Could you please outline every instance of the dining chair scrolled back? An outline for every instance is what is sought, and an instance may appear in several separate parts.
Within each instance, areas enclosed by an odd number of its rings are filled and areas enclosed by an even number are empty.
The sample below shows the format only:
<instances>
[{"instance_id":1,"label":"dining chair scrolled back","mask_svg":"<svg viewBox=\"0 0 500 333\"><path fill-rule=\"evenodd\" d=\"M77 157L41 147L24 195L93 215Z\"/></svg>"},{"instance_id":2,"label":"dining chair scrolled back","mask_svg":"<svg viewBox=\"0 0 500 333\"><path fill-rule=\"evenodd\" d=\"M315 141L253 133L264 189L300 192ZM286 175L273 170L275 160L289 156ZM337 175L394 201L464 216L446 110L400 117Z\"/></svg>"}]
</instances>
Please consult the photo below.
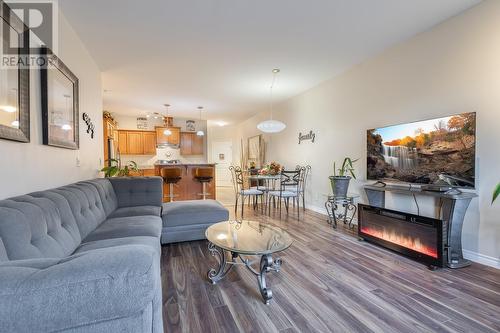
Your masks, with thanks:
<instances>
[{"instance_id":1,"label":"dining chair scrolled back","mask_svg":"<svg viewBox=\"0 0 500 333\"><path fill-rule=\"evenodd\" d=\"M301 178L301 170L287 171L283 170L280 175L280 179L279 190L268 191L268 201L269 212L270 214L271 202L272 199L274 204L276 199L278 199L278 205L280 217L281 217L281 211L282 201L284 202L287 213L289 212L289 208L290 198L292 198L294 206L297 205L297 211L298 217L300 214L299 199L300 191L299 187L301 183L300 176Z\"/></svg>"},{"instance_id":2,"label":"dining chair scrolled back","mask_svg":"<svg viewBox=\"0 0 500 333\"><path fill-rule=\"evenodd\" d=\"M243 218L244 206L245 198L253 199L253 204L254 210L257 206L257 198L260 197L263 202L263 196L264 192L254 189L244 189L244 181L243 172L241 168L237 166L230 166L229 169L231 172L233 184L233 187L235 191L235 198L236 196L235 205L235 217L236 217L239 199L241 198L241 218Z\"/></svg>"}]
</instances>

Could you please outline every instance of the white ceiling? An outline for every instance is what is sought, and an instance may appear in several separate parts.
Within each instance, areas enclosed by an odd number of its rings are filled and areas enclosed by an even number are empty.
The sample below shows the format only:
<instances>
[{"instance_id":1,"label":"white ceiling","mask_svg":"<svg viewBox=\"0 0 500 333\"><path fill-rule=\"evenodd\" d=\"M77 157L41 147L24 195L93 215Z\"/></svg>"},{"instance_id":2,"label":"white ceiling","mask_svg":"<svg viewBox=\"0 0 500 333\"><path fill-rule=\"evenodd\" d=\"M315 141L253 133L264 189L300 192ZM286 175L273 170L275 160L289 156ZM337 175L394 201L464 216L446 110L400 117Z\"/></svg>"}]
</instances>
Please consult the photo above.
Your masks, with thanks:
<instances>
[{"instance_id":1,"label":"white ceiling","mask_svg":"<svg viewBox=\"0 0 500 333\"><path fill-rule=\"evenodd\" d=\"M272 77L271 70L277 67L282 68L275 87L275 100L279 101L300 93L397 43L429 28L477 4L479 0L239 0L60 0L60 9L80 36L102 71L104 89L112 90L104 94L104 109L121 114L137 115L145 112L164 111L163 104L170 103L173 116L197 117L197 105L204 105L206 112L204 117L214 121L235 122L246 118L267 106L270 98L269 89Z\"/></svg>"}]
</instances>

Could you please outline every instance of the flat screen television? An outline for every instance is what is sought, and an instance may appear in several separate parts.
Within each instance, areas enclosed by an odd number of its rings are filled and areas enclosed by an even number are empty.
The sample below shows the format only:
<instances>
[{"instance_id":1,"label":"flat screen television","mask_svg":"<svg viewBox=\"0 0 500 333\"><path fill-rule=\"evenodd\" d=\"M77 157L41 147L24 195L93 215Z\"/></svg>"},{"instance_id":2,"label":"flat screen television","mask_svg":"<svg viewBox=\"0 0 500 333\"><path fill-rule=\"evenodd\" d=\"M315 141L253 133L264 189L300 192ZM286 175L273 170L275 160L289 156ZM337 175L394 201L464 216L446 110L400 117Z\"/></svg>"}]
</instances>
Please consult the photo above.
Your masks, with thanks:
<instances>
[{"instance_id":1,"label":"flat screen television","mask_svg":"<svg viewBox=\"0 0 500 333\"><path fill-rule=\"evenodd\" d=\"M367 179L388 182L400 182L422 184L445 184L462 188L475 188L475 180L476 117L476 112L460 114L428 120L367 130Z\"/></svg>"}]
</instances>

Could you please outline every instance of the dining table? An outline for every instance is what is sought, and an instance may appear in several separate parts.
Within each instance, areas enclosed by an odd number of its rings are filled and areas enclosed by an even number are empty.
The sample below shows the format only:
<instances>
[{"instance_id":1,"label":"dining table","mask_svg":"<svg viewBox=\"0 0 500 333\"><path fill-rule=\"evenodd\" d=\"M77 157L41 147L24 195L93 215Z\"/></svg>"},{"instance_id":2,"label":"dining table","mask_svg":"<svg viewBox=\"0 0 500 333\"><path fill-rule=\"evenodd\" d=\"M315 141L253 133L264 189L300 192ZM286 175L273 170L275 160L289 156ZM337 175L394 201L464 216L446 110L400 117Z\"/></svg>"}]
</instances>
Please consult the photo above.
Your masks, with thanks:
<instances>
[{"instance_id":1,"label":"dining table","mask_svg":"<svg viewBox=\"0 0 500 333\"><path fill-rule=\"evenodd\" d=\"M251 174L246 176L249 181L257 181L257 186L253 187L260 191L264 192L265 200L265 207L267 207L269 197L268 192L269 194L269 191L275 190L276 185L276 181L280 181L282 175L278 174L273 175L265 174L259 174L251 175ZM260 181L264 181L264 185L260 185Z\"/></svg>"}]
</instances>

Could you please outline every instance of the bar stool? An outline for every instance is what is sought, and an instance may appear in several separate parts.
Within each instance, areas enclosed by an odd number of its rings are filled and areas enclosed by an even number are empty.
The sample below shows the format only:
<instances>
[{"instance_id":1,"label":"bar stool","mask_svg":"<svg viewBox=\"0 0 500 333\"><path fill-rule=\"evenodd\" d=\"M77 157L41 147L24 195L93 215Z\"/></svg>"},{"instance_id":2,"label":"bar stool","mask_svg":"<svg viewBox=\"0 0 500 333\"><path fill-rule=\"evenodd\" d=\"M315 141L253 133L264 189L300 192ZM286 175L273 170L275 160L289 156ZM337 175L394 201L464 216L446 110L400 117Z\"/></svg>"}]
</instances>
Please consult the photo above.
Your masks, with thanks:
<instances>
[{"instance_id":1,"label":"bar stool","mask_svg":"<svg viewBox=\"0 0 500 333\"><path fill-rule=\"evenodd\" d=\"M165 183L169 185L169 193L168 197L170 202L174 202L174 197L176 197L179 195L174 195L174 184L176 184L182 179L181 174L182 176L182 169L177 167L170 167L166 168L162 168L161 171L161 176L163 179Z\"/></svg>"},{"instance_id":2,"label":"bar stool","mask_svg":"<svg viewBox=\"0 0 500 333\"><path fill-rule=\"evenodd\" d=\"M212 181L213 179L213 168L201 167L199 167L195 169L195 177L201 184L202 182L202 193L197 194L202 196L203 200L206 200L207 195L208 196L212 194L206 192L206 184Z\"/></svg>"}]
</instances>

